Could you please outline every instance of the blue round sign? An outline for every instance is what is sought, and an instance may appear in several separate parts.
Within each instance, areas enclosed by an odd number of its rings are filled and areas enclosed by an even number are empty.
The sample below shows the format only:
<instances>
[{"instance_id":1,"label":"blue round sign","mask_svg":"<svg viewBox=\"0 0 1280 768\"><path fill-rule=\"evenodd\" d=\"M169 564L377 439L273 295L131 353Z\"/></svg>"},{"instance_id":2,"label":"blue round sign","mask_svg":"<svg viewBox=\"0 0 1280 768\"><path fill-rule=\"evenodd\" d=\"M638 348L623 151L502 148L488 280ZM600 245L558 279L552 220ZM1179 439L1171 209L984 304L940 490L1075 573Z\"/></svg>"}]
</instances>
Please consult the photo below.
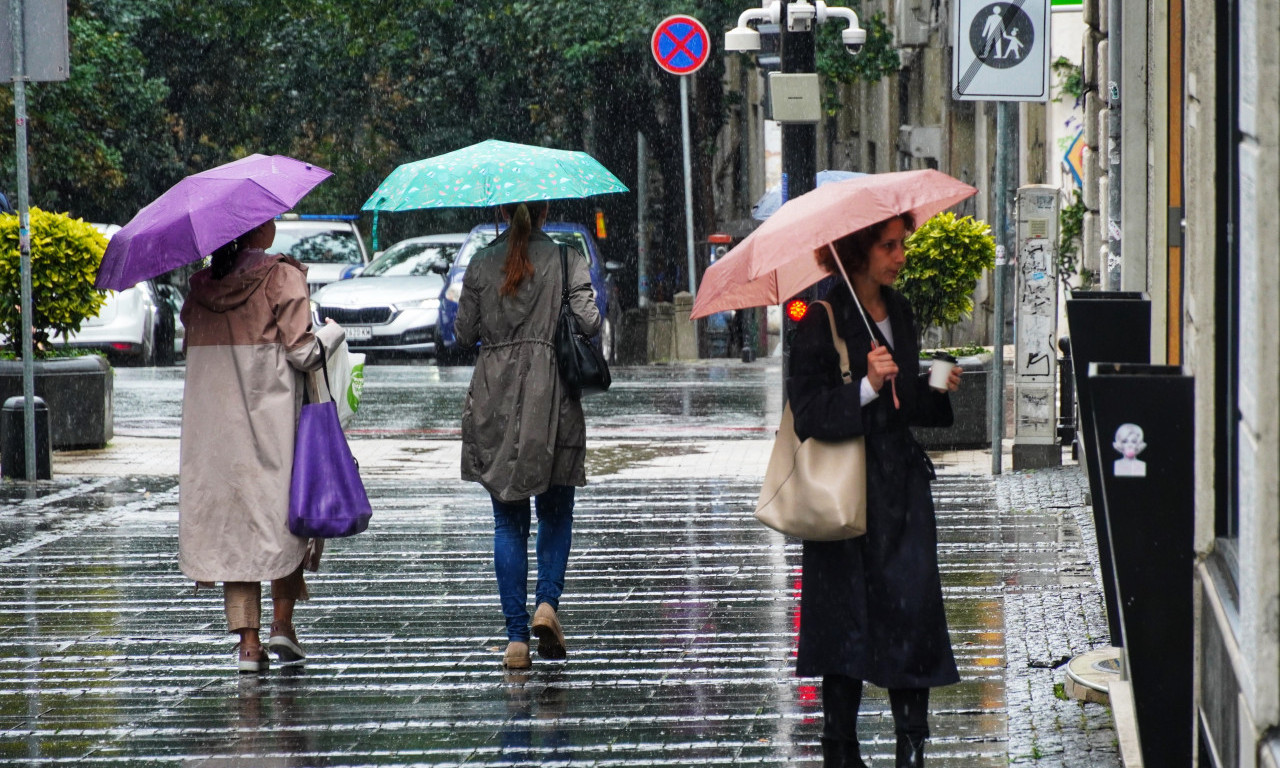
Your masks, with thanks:
<instances>
[{"instance_id":1,"label":"blue round sign","mask_svg":"<svg viewBox=\"0 0 1280 768\"><path fill-rule=\"evenodd\" d=\"M672 74L683 75L692 74L705 64L710 52L710 46L708 32L703 24L693 17L681 15L673 15L660 22L655 29L651 41L651 50L658 65Z\"/></svg>"}]
</instances>

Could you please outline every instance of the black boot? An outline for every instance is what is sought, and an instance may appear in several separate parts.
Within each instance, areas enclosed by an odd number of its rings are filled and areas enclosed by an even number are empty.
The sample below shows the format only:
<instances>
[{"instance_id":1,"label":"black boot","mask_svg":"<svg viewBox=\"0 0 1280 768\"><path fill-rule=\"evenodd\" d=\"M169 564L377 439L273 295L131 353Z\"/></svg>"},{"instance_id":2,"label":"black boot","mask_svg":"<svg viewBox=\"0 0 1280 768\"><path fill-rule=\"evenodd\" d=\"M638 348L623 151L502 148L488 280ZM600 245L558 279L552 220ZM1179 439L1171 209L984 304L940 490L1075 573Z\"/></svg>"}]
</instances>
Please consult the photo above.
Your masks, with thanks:
<instances>
[{"instance_id":1,"label":"black boot","mask_svg":"<svg viewBox=\"0 0 1280 768\"><path fill-rule=\"evenodd\" d=\"M846 741L822 736L821 741L823 753L823 768L869 768L866 763L862 760L858 741Z\"/></svg>"},{"instance_id":2,"label":"black boot","mask_svg":"<svg viewBox=\"0 0 1280 768\"><path fill-rule=\"evenodd\" d=\"M924 749L927 737L905 734L901 734L897 736L896 755L896 768L924 768Z\"/></svg>"}]
</instances>

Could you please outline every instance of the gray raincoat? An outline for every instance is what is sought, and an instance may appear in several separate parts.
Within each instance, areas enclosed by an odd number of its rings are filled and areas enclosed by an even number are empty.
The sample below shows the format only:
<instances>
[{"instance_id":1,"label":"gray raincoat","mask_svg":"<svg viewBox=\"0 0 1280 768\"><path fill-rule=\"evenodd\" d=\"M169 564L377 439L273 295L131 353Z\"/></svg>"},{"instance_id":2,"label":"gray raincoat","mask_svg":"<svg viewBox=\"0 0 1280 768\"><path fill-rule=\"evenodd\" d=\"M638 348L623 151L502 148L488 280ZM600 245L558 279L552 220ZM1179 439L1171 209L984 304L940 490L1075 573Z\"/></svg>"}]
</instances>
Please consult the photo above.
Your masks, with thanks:
<instances>
[{"instance_id":1,"label":"gray raincoat","mask_svg":"<svg viewBox=\"0 0 1280 768\"><path fill-rule=\"evenodd\" d=\"M179 562L182 572L197 582L265 581L288 576L303 560L306 541L288 531L287 517L297 421L302 401L305 372L321 367L320 342L329 348L346 338L341 326L327 325L312 333L305 267L287 257L251 252L240 258L255 258L254 263L219 280L212 280L208 269L197 273L190 280L191 289L182 311L187 356L180 441Z\"/></svg>"},{"instance_id":2,"label":"gray raincoat","mask_svg":"<svg viewBox=\"0 0 1280 768\"><path fill-rule=\"evenodd\" d=\"M542 493L551 485L585 486L585 423L580 401L567 395L560 379L552 341L561 302L562 282L558 245L542 232L534 229L529 242L529 256L536 272L511 296L499 296L506 256L507 232L473 256L465 274L456 323L458 343L465 348L480 340L481 346L463 410L461 479L479 482L494 496L510 503ZM602 322L594 297L588 262L578 250L568 248L570 304L582 331L593 336Z\"/></svg>"}]
</instances>

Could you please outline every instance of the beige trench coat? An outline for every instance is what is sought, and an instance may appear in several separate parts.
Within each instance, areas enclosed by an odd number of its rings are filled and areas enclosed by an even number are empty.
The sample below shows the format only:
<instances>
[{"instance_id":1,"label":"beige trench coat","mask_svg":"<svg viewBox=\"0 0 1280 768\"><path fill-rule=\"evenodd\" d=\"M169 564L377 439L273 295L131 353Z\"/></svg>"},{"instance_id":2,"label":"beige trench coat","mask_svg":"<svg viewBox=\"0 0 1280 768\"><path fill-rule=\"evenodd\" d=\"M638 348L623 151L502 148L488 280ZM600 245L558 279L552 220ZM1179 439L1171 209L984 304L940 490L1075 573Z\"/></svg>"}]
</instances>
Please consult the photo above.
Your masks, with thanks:
<instances>
[{"instance_id":1,"label":"beige trench coat","mask_svg":"<svg viewBox=\"0 0 1280 768\"><path fill-rule=\"evenodd\" d=\"M179 563L183 574L198 582L265 581L290 575L303 560L306 541L287 530L287 515L297 419L301 407L306 372L321 367L320 343L331 349L346 337L340 326L330 324L312 333L305 267L290 258L256 253L258 262L215 281L206 269L194 275L181 315L185 329L186 367L180 443Z\"/></svg>"},{"instance_id":2,"label":"beige trench coat","mask_svg":"<svg viewBox=\"0 0 1280 768\"><path fill-rule=\"evenodd\" d=\"M465 274L456 323L459 344L465 348L479 339L482 343L464 406L462 421L462 479L480 482L491 494L504 501L517 501L542 493L551 485L585 485L585 423L580 401L567 395L561 383L552 342L561 303L562 279L558 245L537 229L530 238L529 255L535 271L512 297L499 296L506 256L507 233L474 255ZM594 298L588 262L578 250L568 248L570 304L582 331L593 336L602 322Z\"/></svg>"}]
</instances>

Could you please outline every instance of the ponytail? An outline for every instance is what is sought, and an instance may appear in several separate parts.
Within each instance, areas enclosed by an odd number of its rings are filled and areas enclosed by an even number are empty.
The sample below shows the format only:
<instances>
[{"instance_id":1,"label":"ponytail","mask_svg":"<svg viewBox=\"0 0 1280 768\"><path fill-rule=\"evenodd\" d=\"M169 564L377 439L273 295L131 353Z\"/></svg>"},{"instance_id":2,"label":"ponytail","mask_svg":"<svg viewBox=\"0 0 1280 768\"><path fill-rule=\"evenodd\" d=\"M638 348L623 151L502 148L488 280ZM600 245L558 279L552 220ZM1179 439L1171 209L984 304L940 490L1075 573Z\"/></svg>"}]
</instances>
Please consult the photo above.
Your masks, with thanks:
<instances>
[{"instance_id":1,"label":"ponytail","mask_svg":"<svg viewBox=\"0 0 1280 768\"><path fill-rule=\"evenodd\" d=\"M528 254L528 245L533 226L527 203L520 202L513 210L509 204L502 207L510 219L508 234L506 261L503 269L504 279L499 290L501 296L515 295L522 283L533 275L534 268Z\"/></svg>"},{"instance_id":2,"label":"ponytail","mask_svg":"<svg viewBox=\"0 0 1280 768\"><path fill-rule=\"evenodd\" d=\"M211 257L211 275L213 279L220 280L231 273L237 260L240 249L240 237L216 248Z\"/></svg>"}]
</instances>

